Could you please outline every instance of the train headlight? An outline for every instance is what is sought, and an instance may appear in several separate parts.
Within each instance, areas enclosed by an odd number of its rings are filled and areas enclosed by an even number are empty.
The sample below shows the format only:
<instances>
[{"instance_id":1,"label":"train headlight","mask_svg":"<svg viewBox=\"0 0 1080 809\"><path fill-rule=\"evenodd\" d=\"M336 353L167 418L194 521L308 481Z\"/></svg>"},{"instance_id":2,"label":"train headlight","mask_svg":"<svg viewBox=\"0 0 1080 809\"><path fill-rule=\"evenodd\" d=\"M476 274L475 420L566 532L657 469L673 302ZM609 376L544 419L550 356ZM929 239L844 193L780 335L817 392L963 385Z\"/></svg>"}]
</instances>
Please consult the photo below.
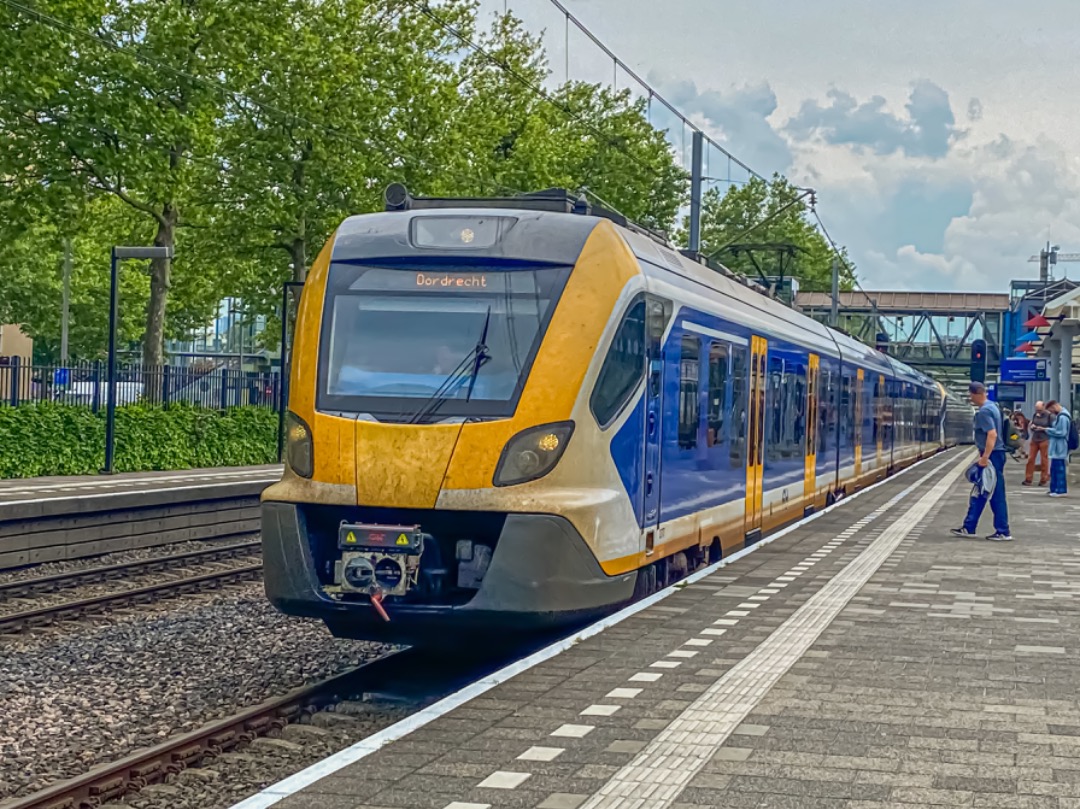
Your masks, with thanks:
<instances>
[{"instance_id":1,"label":"train headlight","mask_svg":"<svg viewBox=\"0 0 1080 809\"><path fill-rule=\"evenodd\" d=\"M556 466L568 443L574 429L574 422L562 422L530 428L519 433L506 444L495 472L493 483L498 487L519 484L538 479L549 473Z\"/></svg>"},{"instance_id":2,"label":"train headlight","mask_svg":"<svg viewBox=\"0 0 1080 809\"><path fill-rule=\"evenodd\" d=\"M311 478L314 470L312 437L310 429L306 423L292 412L288 412L285 425L286 433L286 455L288 464L292 471L304 478Z\"/></svg>"}]
</instances>

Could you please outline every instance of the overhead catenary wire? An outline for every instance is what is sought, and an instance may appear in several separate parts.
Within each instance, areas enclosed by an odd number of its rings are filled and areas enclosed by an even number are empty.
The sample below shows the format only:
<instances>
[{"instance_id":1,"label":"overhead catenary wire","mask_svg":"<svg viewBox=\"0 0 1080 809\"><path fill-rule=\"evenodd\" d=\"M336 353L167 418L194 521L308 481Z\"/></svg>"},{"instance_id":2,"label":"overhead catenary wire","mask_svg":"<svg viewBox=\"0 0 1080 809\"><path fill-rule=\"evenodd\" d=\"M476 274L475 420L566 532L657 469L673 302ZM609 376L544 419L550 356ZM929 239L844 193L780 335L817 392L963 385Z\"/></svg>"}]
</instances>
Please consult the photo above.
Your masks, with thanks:
<instances>
[{"instance_id":1,"label":"overhead catenary wire","mask_svg":"<svg viewBox=\"0 0 1080 809\"><path fill-rule=\"evenodd\" d=\"M847 270L857 290L864 298L869 305L874 319L880 324L881 318L877 310L877 300L871 297L862 286L854 269L847 260L845 256L831 236L814 204L810 208L815 218L819 229L830 245L837 259Z\"/></svg>"},{"instance_id":2,"label":"overhead catenary wire","mask_svg":"<svg viewBox=\"0 0 1080 809\"><path fill-rule=\"evenodd\" d=\"M567 22L572 24L599 48L621 69L648 93L650 99L655 98L685 125L695 132L700 132L708 143L752 176L763 180L767 179L714 140L672 103L636 72L583 23L569 11L569 9L558 0L548 0L565 18ZM567 62L569 57L567 52Z\"/></svg>"},{"instance_id":3,"label":"overhead catenary wire","mask_svg":"<svg viewBox=\"0 0 1080 809\"><path fill-rule=\"evenodd\" d=\"M493 54L434 12L425 0L404 0L407 4L426 16L465 45L513 78L540 98L583 126L640 167L651 175L655 176L655 170L627 149L619 144L615 138L587 120L568 105L553 96L547 91L513 68L503 60Z\"/></svg>"}]
</instances>

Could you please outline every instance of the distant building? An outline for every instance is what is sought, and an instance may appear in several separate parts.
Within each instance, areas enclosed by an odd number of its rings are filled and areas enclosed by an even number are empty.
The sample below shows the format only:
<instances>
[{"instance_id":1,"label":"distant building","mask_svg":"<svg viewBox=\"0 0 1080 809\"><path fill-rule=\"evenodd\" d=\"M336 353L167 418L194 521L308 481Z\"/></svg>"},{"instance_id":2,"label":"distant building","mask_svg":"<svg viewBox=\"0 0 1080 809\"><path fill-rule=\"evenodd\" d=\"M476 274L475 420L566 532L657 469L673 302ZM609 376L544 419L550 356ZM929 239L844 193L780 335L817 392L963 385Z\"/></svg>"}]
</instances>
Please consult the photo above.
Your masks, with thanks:
<instances>
[{"instance_id":1,"label":"distant building","mask_svg":"<svg viewBox=\"0 0 1080 809\"><path fill-rule=\"evenodd\" d=\"M19 325L7 324L9 325L0 325L0 357L18 357L26 364L30 364L33 348L33 340L23 332Z\"/></svg>"},{"instance_id":2,"label":"distant building","mask_svg":"<svg viewBox=\"0 0 1080 809\"><path fill-rule=\"evenodd\" d=\"M32 361L33 340L24 333L19 325L0 325L0 402L13 402L12 393L17 384L18 398L25 398L30 395L32 382L30 366ZM24 366L25 370L14 371L17 366Z\"/></svg>"}]
</instances>

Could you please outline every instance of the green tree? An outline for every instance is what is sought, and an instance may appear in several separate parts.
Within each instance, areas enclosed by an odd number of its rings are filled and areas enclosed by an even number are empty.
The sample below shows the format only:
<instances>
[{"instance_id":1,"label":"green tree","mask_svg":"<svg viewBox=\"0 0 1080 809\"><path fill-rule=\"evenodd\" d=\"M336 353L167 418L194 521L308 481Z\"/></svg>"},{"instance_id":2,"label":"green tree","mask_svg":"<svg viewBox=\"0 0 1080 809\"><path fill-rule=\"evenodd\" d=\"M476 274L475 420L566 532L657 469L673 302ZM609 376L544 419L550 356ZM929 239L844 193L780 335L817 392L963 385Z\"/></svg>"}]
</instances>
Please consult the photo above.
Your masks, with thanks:
<instances>
[{"instance_id":1,"label":"green tree","mask_svg":"<svg viewBox=\"0 0 1080 809\"><path fill-rule=\"evenodd\" d=\"M204 0L44 0L31 11L0 5L0 22L6 33L0 40L0 128L9 140L2 166L3 175L32 174L42 186L115 197L152 225L151 241L157 246L175 247L177 229L193 219L199 190L205 187L208 167L198 159L209 154L221 100L205 58L223 21L215 18L215 4ZM143 339L144 362L161 364L172 269L169 260L155 260L149 267L149 294Z\"/></svg>"},{"instance_id":2,"label":"green tree","mask_svg":"<svg viewBox=\"0 0 1080 809\"><path fill-rule=\"evenodd\" d=\"M630 218L648 226L667 229L673 225L686 189L686 175L677 165L664 133L648 124L645 101L595 84L573 82L541 93L551 74L539 38L530 35L518 18L506 15L497 17L492 27L479 38L482 51L469 51L461 61L460 104L448 134L452 164L466 178L465 187L455 186L455 193L500 194L562 186L573 191L586 188Z\"/></svg>"},{"instance_id":3,"label":"green tree","mask_svg":"<svg viewBox=\"0 0 1080 809\"><path fill-rule=\"evenodd\" d=\"M555 103L542 106L539 114L530 124L530 135L538 136L546 130L555 147L551 152L533 147L534 140L525 139L522 149L527 153L554 154L550 170L557 176L570 178L571 188L585 187L639 224L665 231L673 229L680 206L686 198L688 177L677 163L664 133L648 123L645 99L634 99L629 90L618 91L599 85L575 82L561 87L554 95Z\"/></svg>"},{"instance_id":4,"label":"green tree","mask_svg":"<svg viewBox=\"0 0 1080 809\"><path fill-rule=\"evenodd\" d=\"M62 309L62 265L64 240L72 233L72 273L70 282L69 325L69 356L76 360L102 359L107 348L110 265L109 250L113 244L141 243L152 234L152 225L114 197L100 197L75 210L68 209L62 222L42 215L27 224L19 222L17 214L10 219L2 214L18 207L10 202L0 205L0 255L0 322L19 322L34 340L36 361L59 362ZM119 345L137 345L145 325L144 314L149 295L149 278L136 262L127 262L120 267Z\"/></svg>"},{"instance_id":5,"label":"green tree","mask_svg":"<svg viewBox=\"0 0 1080 809\"><path fill-rule=\"evenodd\" d=\"M430 148L457 90L454 50L445 33L425 15L394 0L265 0L256 15L248 13L251 4L236 0L229 17L237 21L220 54L222 79L233 92L218 131L221 170L208 236L219 247L225 286L253 312L269 314L277 309L284 280L303 280L309 265L334 229L349 215L378 210L384 188L391 179L428 184L442 181L441 162ZM469 25L473 7L463 4L449 14L458 24Z\"/></svg>"},{"instance_id":6,"label":"green tree","mask_svg":"<svg viewBox=\"0 0 1080 809\"><path fill-rule=\"evenodd\" d=\"M732 186L724 195L715 187L703 194L701 225L702 253L710 255L736 273L757 277L759 266L764 275L778 275L779 257L776 251L767 249L731 251L732 245L791 245L795 255L784 259L785 275L799 280L802 289L824 291L831 289L833 249L811 220L809 208L804 200L796 201L801 192L784 177L775 174L769 183L755 177L742 186ZM855 282L854 270L845 248L841 248L840 280L842 289L852 289Z\"/></svg>"}]
</instances>

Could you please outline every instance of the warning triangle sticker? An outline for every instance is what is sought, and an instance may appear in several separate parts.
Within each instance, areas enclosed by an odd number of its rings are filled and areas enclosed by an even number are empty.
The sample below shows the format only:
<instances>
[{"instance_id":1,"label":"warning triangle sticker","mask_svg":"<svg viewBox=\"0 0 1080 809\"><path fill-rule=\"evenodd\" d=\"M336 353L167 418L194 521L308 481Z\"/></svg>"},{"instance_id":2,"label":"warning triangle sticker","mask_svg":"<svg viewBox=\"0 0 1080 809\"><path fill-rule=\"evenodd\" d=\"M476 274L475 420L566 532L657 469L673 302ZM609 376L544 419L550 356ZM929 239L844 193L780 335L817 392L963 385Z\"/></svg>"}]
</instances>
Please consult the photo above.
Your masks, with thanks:
<instances>
[{"instance_id":1,"label":"warning triangle sticker","mask_svg":"<svg viewBox=\"0 0 1080 809\"><path fill-rule=\"evenodd\" d=\"M408 537L403 533L399 535L396 541L396 545L409 545L410 543Z\"/></svg>"},{"instance_id":2,"label":"warning triangle sticker","mask_svg":"<svg viewBox=\"0 0 1080 809\"><path fill-rule=\"evenodd\" d=\"M353 544L357 542L356 537L353 531L349 531L346 537L346 543Z\"/></svg>"}]
</instances>

